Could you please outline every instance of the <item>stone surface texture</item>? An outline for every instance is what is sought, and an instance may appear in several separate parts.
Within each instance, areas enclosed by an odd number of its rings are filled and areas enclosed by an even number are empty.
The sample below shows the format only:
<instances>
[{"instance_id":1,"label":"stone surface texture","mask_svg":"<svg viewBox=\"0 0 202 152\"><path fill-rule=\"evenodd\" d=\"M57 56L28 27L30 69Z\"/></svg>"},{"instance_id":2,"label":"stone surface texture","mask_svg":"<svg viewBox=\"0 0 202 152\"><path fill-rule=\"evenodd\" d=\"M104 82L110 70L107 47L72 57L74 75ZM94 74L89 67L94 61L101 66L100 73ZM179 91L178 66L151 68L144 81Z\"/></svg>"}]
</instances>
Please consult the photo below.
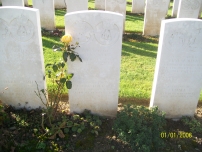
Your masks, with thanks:
<instances>
[{"instance_id":1,"label":"stone surface texture","mask_svg":"<svg viewBox=\"0 0 202 152\"><path fill-rule=\"evenodd\" d=\"M118 103L119 84L120 78L120 66L121 60L122 40L123 16L117 13L105 11L81 11L79 12L67 13L65 16L65 33L70 33L73 37L73 42L71 43L79 42L80 47L75 50L79 54L83 61L82 63L78 60L72 62L68 60L68 73L74 73L72 80L72 89L69 90L69 94L70 112L76 112L80 113L87 109L96 114L113 117L116 116Z\"/></svg>"},{"instance_id":2,"label":"stone surface texture","mask_svg":"<svg viewBox=\"0 0 202 152\"><path fill-rule=\"evenodd\" d=\"M158 106L160 110L166 112L166 117L169 118L177 119L183 116L194 116L200 94L202 83L202 42L201 44L202 36L202 21L197 19L171 19L162 21L161 32L159 40L158 52L157 57L154 77L150 107L154 106Z\"/></svg>"},{"instance_id":3,"label":"stone surface texture","mask_svg":"<svg viewBox=\"0 0 202 152\"><path fill-rule=\"evenodd\" d=\"M160 31L161 21L164 20L167 13L168 7L170 0L146 0L146 4L145 11L144 20L143 35L146 35L155 36L160 34Z\"/></svg>"},{"instance_id":4,"label":"stone surface texture","mask_svg":"<svg viewBox=\"0 0 202 152\"><path fill-rule=\"evenodd\" d=\"M122 14L124 18L123 19L123 31L125 31L125 26L126 12L126 5L127 1L125 0L106 0L105 3L105 9L106 11L110 11L118 13L121 13Z\"/></svg>"},{"instance_id":5,"label":"stone surface texture","mask_svg":"<svg viewBox=\"0 0 202 152\"><path fill-rule=\"evenodd\" d=\"M199 19L201 17L202 11L202 2L201 5L199 12Z\"/></svg>"},{"instance_id":6,"label":"stone surface texture","mask_svg":"<svg viewBox=\"0 0 202 152\"><path fill-rule=\"evenodd\" d=\"M77 11L88 10L88 0L66 0L67 8L67 13Z\"/></svg>"},{"instance_id":7,"label":"stone surface texture","mask_svg":"<svg viewBox=\"0 0 202 152\"><path fill-rule=\"evenodd\" d=\"M132 0L132 13L144 13L145 4L145 0Z\"/></svg>"},{"instance_id":8,"label":"stone surface texture","mask_svg":"<svg viewBox=\"0 0 202 152\"><path fill-rule=\"evenodd\" d=\"M54 0L55 6L56 9L65 8L66 8L66 0ZM75 0L75 1L76 1L77 0Z\"/></svg>"},{"instance_id":9,"label":"stone surface texture","mask_svg":"<svg viewBox=\"0 0 202 152\"><path fill-rule=\"evenodd\" d=\"M39 106L43 107L43 105L39 98L36 95L34 91L37 90L37 86L35 80L38 84L39 90L46 89L46 86L44 78L45 71L44 68L44 61L42 47L41 29L40 26L39 12L37 9L22 7L8 6L10 7L0 7L0 66L0 100L5 103L13 106L16 108L23 108L30 109L38 108Z\"/></svg>"},{"instance_id":10,"label":"stone surface texture","mask_svg":"<svg viewBox=\"0 0 202 152\"><path fill-rule=\"evenodd\" d=\"M179 0L174 0L173 3L172 16L173 17L177 17L177 15L179 4Z\"/></svg>"},{"instance_id":11,"label":"stone surface texture","mask_svg":"<svg viewBox=\"0 0 202 152\"><path fill-rule=\"evenodd\" d=\"M180 0L179 2L179 6L177 16L177 18L198 18L199 11L201 6L202 0Z\"/></svg>"},{"instance_id":12,"label":"stone surface texture","mask_svg":"<svg viewBox=\"0 0 202 152\"><path fill-rule=\"evenodd\" d=\"M32 0L33 4L33 8L39 9L40 13L41 27L42 27L48 30L54 30L55 28L55 13L54 4L54 0Z\"/></svg>"},{"instance_id":13,"label":"stone surface texture","mask_svg":"<svg viewBox=\"0 0 202 152\"><path fill-rule=\"evenodd\" d=\"M28 6L28 0L24 0L24 5L27 6Z\"/></svg>"},{"instance_id":14,"label":"stone surface texture","mask_svg":"<svg viewBox=\"0 0 202 152\"><path fill-rule=\"evenodd\" d=\"M105 10L105 0L95 0L95 9L101 10Z\"/></svg>"},{"instance_id":15,"label":"stone surface texture","mask_svg":"<svg viewBox=\"0 0 202 152\"><path fill-rule=\"evenodd\" d=\"M2 2L2 6L24 6L24 0L1 0Z\"/></svg>"}]
</instances>

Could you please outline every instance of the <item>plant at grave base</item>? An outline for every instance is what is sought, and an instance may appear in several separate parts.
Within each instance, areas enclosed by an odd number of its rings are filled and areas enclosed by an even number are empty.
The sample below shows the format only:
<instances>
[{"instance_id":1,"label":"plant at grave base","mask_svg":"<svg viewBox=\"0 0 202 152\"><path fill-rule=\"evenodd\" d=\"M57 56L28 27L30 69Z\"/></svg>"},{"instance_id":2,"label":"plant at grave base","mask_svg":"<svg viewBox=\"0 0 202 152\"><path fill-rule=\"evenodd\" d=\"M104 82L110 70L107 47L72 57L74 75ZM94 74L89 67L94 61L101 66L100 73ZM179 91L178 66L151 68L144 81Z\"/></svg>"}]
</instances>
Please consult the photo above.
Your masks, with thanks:
<instances>
[{"instance_id":1,"label":"plant at grave base","mask_svg":"<svg viewBox=\"0 0 202 152\"><path fill-rule=\"evenodd\" d=\"M136 106L128 105L123 107L125 108L119 112L115 121L114 120L113 130L117 133L118 137L119 138L130 145L134 152L140 152L145 151L143 152L157 151L162 148L164 147L164 141L160 138L160 134L164 129L165 122L165 118L163 113L159 111L157 107L155 107L151 109L150 110L143 106Z\"/></svg>"},{"instance_id":2,"label":"plant at grave base","mask_svg":"<svg viewBox=\"0 0 202 152\"><path fill-rule=\"evenodd\" d=\"M185 117L185 116L181 118L181 120L185 125L189 127L191 132L194 133L202 133L202 125L197 119L190 117Z\"/></svg>"},{"instance_id":3,"label":"plant at grave base","mask_svg":"<svg viewBox=\"0 0 202 152\"><path fill-rule=\"evenodd\" d=\"M69 133L70 131L74 133L78 133L80 134L84 129L85 131L86 127L91 129L91 133L96 134L94 135L98 135L98 133L100 130L100 126L102 123L102 122L99 117L99 116L94 115L90 114L90 111L89 110L85 110L81 115L75 114L70 118L72 119L67 122L67 128L64 129L65 134L66 133Z\"/></svg>"},{"instance_id":4,"label":"plant at grave base","mask_svg":"<svg viewBox=\"0 0 202 152\"><path fill-rule=\"evenodd\" d=\"M53 46L53 50L56 51L62 51L62 60L61 60L57 63L51 64L47 64L46 67L48 70L47 77L52 80L51 81L53 86L54 87L49 90L49 98L47 98L48 94L48 91L43 89L39 91L38 85L36 82L37 88L37 92L35 91L36 95L40 98L41 102L45 105L44 113L42 115L42 123L41 125L45 132L51 136L52 138L56 136L57 133L61 138L65 137L61 129L62 128L64 128L67 120L58 125L59 124L52 124L55 120L59 107L59 102L61 101L62 93L64 90L66 85L67 90L72 88L72 84L71 79L73 76L73 74L67 74L65 64L69 58L72 62L76 60L78 58L82 63L82 60L78 54L78 53L74 51L78 47L78 42L74 45L70 44L72 40L72 39L71 35L67 34L67 35L62 36L61 41L63 43L63 47ZM49 123L50 129L45 129L44 122L44 115L46 114ZM44 96L46 101L43 101L42 95Z\"/></svg>"}]
</instances>

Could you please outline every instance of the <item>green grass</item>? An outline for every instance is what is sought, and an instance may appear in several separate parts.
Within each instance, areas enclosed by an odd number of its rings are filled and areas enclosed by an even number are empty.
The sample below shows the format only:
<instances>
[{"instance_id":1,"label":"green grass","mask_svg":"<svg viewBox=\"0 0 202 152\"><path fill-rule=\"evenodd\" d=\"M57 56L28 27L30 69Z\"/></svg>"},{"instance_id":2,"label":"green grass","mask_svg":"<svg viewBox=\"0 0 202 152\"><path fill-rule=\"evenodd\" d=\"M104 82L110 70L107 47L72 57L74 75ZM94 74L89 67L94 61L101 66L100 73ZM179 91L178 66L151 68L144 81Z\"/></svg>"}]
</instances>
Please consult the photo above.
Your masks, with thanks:
<instances>
[{"instance_id":1,"label":"green grass","mask_svg":"<svg viewBox=\"0 0 202 152\"><path fill-rule=\"evenodd\" d=\"M126 27L126 32L129 33L124 39L122 45L121 71L120 76L120 86L119 97L140 99L144 99L149 100L151 94L153 78L155 67L157 53L158 45L158 38L152 37L143 37L142 34L143 29L144 17L142 14L131 14L132 3L127 3L127 11L125 27ZM51 48L55 44L59 42L59 38L48 37L44 36L43 39L43 44L45 63L46 64L51 62L52 63L56 62L60 58L60 54L53 52ZM64 8L63 10L56 10L56 24L57 28L64 28L64 16L66 12ZM89 9L94 9L94 0L89 0ZM168 12L168 16L171 15L173 2L171 2ZM51 85L48 80L48 86L50 89ZM202 100L202 92L199 99ZM128 0L128 2L132 2L132 0Z\"/></svg>"}]
</instances>

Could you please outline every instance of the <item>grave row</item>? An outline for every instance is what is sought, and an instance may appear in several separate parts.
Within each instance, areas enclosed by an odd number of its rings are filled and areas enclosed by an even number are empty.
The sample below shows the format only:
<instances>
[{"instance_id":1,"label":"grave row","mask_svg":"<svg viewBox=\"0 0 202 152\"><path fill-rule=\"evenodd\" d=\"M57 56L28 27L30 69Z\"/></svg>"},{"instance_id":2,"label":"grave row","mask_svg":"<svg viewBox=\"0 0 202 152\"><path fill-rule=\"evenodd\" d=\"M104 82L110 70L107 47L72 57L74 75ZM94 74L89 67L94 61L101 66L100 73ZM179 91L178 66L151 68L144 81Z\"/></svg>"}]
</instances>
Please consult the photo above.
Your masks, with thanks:
<instances>
[{"instance_id":1,"label":"grave row","mask_svg":"<svg viewBox=\"0 0 202 152\"><path fill-rule=\"evenodd\" d=\"M121 60L122 41L123 15L116 13L105 11L79 11L65 14L65 34L69 33L72 35L74 42L79 42L80 47L76 50L79 54L83 61L68 62L68 73L74 73L74 77L72 78L73 88L69 90L69 94L70 112L81 112L85 109L89 109L96 114L113 117L116 116L117 111ZM152 91L150 107L158 106L160 110L165 111L167 118L178 118L184 115L193 116L196 108L202 84L202 72L199 70L202 66L202 45L200 42L202 38L202 21L197 19L171 19L162 21L156 65ZM37 86L35 82L37 82L39 89L46 89L44 62L42 47L41 28L39 10L34 8L18 7L0 7L0 35L3 39L0 39L0 64L4 66L0 66L0 100L17 108L22 107L29 109L43 107L43 104L34 92ZM3 91L6 87L8 89Z\"/></svg>"},{"instance_id":2,"label":"grave row","mask_svg":"<svg viewBox=\"0 0 202 152\"><path fill-rule=\"evenodd\" d=\"M143 0L132 0L132 13L145 13L144 18L143 35L147 35L154 36L159 35L160 30L161 22L165 17L168 11L169 3L170 5L170 0L146 0L146 2ZM76 0L78 1L72 0L43 0L39 1L37 0L33 0L33 7L40 10L41 22L41 26L49 30L55 29L55 7L63 8L67 5L67 13L71 12L84 10L88 10L88 0ZM197 18L200 11L202 4L202 0L192 0L194 1L186 0L174 0L173 11L171 16L177 16L177 18ZM115 12L123 14L124 18L123 23L123 32L125 28L126 5L126 0L95 0L95 8L98 9ZM15 0L15 4L12 0L2 0L3 5L18 5L24 6L24 2L27 3L27 0ZM177 9L178 11L177 15L176 15Z\"/></svg>"}]
</instances>

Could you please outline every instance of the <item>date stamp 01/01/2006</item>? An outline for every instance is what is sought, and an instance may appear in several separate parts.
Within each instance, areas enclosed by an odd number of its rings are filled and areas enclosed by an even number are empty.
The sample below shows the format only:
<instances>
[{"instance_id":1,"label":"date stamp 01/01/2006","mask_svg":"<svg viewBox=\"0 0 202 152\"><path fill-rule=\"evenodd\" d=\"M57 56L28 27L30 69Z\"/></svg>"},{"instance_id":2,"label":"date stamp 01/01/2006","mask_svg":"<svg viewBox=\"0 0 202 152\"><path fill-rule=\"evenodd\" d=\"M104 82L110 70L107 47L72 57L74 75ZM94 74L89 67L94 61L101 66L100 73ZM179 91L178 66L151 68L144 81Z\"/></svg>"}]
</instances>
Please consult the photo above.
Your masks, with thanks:
<instances>
[{"instance_id":1,"label":"date stamp 01/01/2006","mask_svg":"<svg viewBox=\"0 0 202 152\"><path fill-rule=\"evenodd\" d=\"M161 132L160 137L163 138L192 138L192 133L188 132L167 132L169 133L165 132Z\"/></svg>"}]
</instances>

